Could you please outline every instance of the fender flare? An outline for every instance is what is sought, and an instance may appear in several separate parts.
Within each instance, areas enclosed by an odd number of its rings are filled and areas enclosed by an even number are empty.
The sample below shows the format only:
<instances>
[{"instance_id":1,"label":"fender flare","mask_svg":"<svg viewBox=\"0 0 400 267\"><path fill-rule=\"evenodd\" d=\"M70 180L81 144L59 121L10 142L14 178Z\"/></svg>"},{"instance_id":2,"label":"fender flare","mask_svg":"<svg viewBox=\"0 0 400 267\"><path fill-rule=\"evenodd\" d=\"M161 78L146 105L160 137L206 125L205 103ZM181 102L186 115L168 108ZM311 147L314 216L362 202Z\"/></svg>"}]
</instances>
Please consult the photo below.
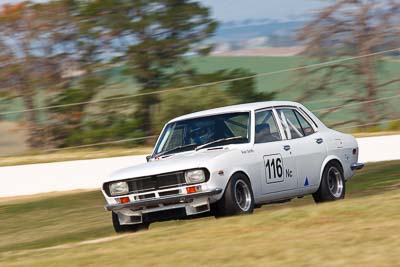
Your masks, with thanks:
<instances>
[{"instance_id":1,"label":"fender flare","mask_svg":"<svg viewBox=\"0 0 400 267\"><path fill-rule=\"evenodd\" d=\"M227 186L229 182L235 174L240 173L244 174L247 178L250 183L251 188L254 195L254 190L253 186L254 186L247 171L246 171L242 169L237 168L230 170L228 177L230 178L228 179L227 179L225 184L224 185L223 190L218 196L218 200L221 199L225 192Z\"/></svg>"},{"instance_id":2,"label":"fender flare","mask_svg":"<svg viewBox=\"0 0 400 267\"><path fill-rule=\"evenodd\" d=\"M321 170L320 171L318 187L319 187L322 179L323 172L327 164L332 161L338 161L343 171L343 164L339 157L338 157L334 155L328 155L324 160L321 166Z\"/></svg>"}]
</instances>

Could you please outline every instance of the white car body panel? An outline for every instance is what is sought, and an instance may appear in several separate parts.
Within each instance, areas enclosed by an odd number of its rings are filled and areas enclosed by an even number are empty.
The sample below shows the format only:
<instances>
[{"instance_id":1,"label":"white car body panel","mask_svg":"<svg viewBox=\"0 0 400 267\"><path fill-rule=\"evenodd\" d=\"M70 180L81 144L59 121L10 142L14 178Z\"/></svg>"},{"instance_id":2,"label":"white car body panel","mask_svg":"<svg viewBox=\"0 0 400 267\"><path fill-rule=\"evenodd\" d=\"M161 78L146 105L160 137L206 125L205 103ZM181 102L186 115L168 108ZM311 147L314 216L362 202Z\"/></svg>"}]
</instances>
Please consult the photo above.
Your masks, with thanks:
<instances>
[{"instance_id":1,"label":"white car body panel","mask_svg":"<svg viewBox=\"0 0 400 267\"><path fill-rule=\"evenodd\" d=\"M155 175L200 168L209 170L210 176L207 182L198 185L201 190L223 189L220 193L194 199L192 203L180 204L167 207L161 204L158 208L135 210L128 207L117 209L121 223L129 224L129 216L141 216L147 212L156 212L164 209L178 207L186 207L186 214L196 214L195 207L214 203L222 197L226 186L230 178L237 172L242 172L249 178L254 196L255 204L260 204L298 197L317 192L324 168L329 161L336 160L341 164L345 180L349 179L355 172L349 167L358 161L358 146L356 140L352 136L329 129L314 115L299 103L282 101L270 101L219 108L186 115L173 119L168 123L194 118L234 112L250 112L250 123L251 127L249 143L218 146L167 155L152 159L147 163L123 169L114 173L105 180L106 183ZM262 109L273 109L276 117L275 107L288 107L298 110L313 127L315 133L301 138L286 140L283 125L278 123L279 130L284 140L266 143L255 143L255 111ZM278 159L280 156L283 161L283 177L267 180L266 160ZM116 197L108 195L103 186L103 193L109 206L118 205L120 196ZM186 194L185 188L189 185L180 185L175 188L179 190L180 194ZM139 194L128 194L131 203L135 203ZM155 190L155 198L159 197L160 190ZM285 146L290 146L290 150L284 150ZM321 139L322 143L317 143L317 139ZM357 153L352 154L355 148Z\"/></svg>"},{"instance_id":2,"label":"white car body panel","mask_svg":"<svg viewBox=\"0 0 400 267\"><path fill-rule=\"evenodd\" d=\"M296 164L296 160L293 156L291 151L286 151L282 148L287 144L287 140L286 140L267 143L254 144L254 150L256 154L257 158L256 157L257 164L256 168L259 173L258 175L260 182L261 186L261 190L263 195L273 193L292 190L297 190L298 184L297 168ZM292 173L292 178L285 175L279 178L273 179L267 179L269 178L265 167L266 161L277 157L281 157L283 162L283 172L289 169Z\"/></svg>"}]
</instances>

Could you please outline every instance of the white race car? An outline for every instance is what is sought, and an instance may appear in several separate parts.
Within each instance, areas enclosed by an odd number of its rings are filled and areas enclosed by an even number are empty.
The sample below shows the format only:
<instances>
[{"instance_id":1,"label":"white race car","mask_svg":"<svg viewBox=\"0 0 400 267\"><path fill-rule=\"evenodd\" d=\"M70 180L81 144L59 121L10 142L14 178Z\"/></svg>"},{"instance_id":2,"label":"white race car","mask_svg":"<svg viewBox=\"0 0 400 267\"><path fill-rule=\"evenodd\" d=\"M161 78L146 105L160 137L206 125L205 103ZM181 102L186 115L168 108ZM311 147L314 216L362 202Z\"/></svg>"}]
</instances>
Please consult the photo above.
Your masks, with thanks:
<instances>
[{"instance_id":1,"label":"white race car","mask_svg":"<svg viewBox=\"0 0 400 267\"><path fill-rule=\"evenodd\" d=\"M112 212L112 220L116 232L134 231L148 227L151 222L181 218L201 214L211 214L217 216L225 216L250 213L263 204L287 201L293 198L311 194L316 202L332 201L345 198L345 183L357 169L361 169L364 165L358 162L358 146L356 140L350 135L341 133L328 128L304 106L296 102L272 101L231 106L198 112L176 118L168 122L164 127L151 156L147 157L147 163L123 169L114 173L104 182L102 190L107 202L105 209Z\"/></svg>"}]
</instances>

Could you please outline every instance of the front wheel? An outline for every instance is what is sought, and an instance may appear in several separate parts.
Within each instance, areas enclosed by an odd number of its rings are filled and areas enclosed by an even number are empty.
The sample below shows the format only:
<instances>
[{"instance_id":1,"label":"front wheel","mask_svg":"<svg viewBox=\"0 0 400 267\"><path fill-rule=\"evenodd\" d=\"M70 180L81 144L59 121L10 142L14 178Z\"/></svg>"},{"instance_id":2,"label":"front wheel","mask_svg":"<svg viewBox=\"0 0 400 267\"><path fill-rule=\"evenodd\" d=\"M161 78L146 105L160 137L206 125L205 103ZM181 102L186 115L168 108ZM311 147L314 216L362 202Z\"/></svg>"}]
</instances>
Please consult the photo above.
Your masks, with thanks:
<instances>
[{"instance_id":1,"label":"front wheel","mask_svg":"<svg viewBox=\"0 0 400 267\"><path fill-rule=\"evenodd\" d=\"M320 186L317 192L312 195L316 203L339 200L345 198L345 182L342 169L340 165L336 162L328 163L324 170L322 177Z\"/></svg>"},{"instance_id":2,"label":"front wheel","mask_svg":"<svg viewBox=\"0 0 400 267\"><path fill-rule=\"evenodd\" d=\"M227 185L225 192L223 196L217 203L215 208L216 210L216 217L237 215L242 214L249 214L253 212L254 206L254 197L249 179L243 174L239 173L234 175L233 175Z\"/></svg>"},{"instance_id":3,"label":"front wheel","mask_svg":"<svg viewBox=\"0 0 400 267\"><path fill-rule=\"evenodd\" d=\"M118 214L112 212L112 220L114 229L116 233L123 233L136 232L142 230L147 230L149 227L149 223L145 222L143 222L139 224L125 225L121 225L119 221Z\"/></svg>"}]
</instances>

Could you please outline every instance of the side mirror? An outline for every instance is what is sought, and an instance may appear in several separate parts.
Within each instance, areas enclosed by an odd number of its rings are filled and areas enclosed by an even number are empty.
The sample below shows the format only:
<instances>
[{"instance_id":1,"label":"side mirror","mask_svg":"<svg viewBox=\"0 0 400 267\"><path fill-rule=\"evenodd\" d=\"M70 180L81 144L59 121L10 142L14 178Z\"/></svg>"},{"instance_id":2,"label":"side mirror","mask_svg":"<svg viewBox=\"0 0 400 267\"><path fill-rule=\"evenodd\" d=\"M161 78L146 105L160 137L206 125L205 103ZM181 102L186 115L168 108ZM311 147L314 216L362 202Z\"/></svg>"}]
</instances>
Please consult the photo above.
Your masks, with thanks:
<instances>
[{"instance_id":1,"label":"side mirror","mask_svg":"<svg viewBox=\"0 0 400 267\"><path fill-rule=\"evenodd\" d=\"M152 157L151 155L147 155L146 157L146 161L149 162Z\"/></svg>"}]
</instances>

